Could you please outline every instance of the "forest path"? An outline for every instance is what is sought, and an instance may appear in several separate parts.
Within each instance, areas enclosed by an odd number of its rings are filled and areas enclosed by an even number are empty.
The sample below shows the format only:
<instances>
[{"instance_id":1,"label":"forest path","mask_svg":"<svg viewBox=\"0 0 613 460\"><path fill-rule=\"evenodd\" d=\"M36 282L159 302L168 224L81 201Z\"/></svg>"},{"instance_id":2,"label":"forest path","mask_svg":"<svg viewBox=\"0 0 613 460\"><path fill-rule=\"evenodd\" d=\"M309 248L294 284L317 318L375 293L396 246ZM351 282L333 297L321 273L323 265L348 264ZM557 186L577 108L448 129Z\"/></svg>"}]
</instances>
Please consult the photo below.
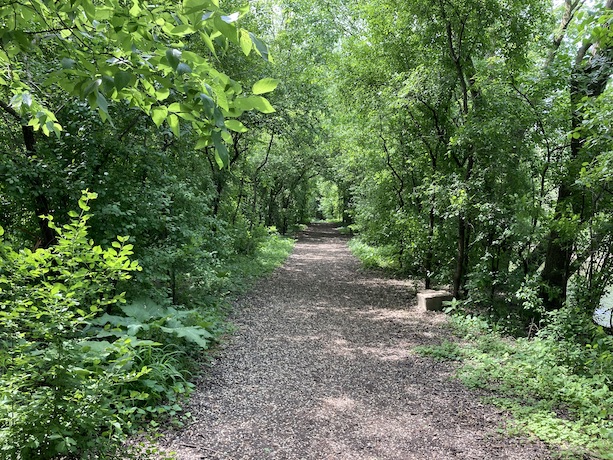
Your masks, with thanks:
<instances>
[{"instance_id":1,"label":"forest path","mask_svg":"<svg viewBox=\"0 0 613 460\"><path fill-rule=\"evenodd\" d=\"M193 414L193 422L182 430L170 432L159 441L161 445L176 452L179 459L209 459L222 460L245 459L357 460L464 459L539 459L550 458L544 445L500 435L498 428L505 420L497 410L481 403L478 395L452 379L453 365L419 357L412 350L414 346L440 343L448 333L444 327L445 315L417 310L412 282L381 278L380 274L362 269L347 247L346 241L331 225L319 224L310 227L300 238L293 253L284 265L238 301L233 319L238 330L224 346L209 372L202 376L187 408Z\"/></svg>"}]
</instances>

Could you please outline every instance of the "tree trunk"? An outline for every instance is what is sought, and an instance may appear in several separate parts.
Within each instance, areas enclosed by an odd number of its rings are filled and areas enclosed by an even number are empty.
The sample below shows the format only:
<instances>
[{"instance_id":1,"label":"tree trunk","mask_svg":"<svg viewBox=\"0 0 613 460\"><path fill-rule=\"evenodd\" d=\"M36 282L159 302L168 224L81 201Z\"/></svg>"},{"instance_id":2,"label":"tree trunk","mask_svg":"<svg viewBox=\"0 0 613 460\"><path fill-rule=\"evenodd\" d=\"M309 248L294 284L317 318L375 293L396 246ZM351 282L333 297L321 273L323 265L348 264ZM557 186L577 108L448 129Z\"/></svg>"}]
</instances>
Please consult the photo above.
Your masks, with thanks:
<instances>
[{"instance_id":1,"label":"tree trunk","mask_svg":"<svg viewBox=\"0 0 613 460\"><path fill-rule=\"evenodd\" d=\"M434 233L435 225L434 204L432 204L429 214L428 242L428 244L424 263L425 275L425 289L431 289L431 278L433 258L433 254L434 250L433 245ZM431 201L434 202L434 199Z\"/></svg>"},{"instance_id":2,"label":"tree trunk","mask_svg":"<svg viewBox=\"0 0 613 460\"><path fill-rule=\"evenodd\" d=\"M461 214L458 219L458 232L457 247L458 249L456 261L456 267L453 279L453 294L455 298L460 298L460 292L463 285L466 271L467 249L467 222Z\"/></svg>"},{"instance_id":3,"label":"tree trunk","mask_svg":"<svg viewBox=\"0 0 613 460\"><path fill-rule=\"evenodd\" d=\"M581 108L583 98L596 98L603 93L613 72L613 47L600 48L596 45L586 44L578 51L575 61L575 67L571 77L570 87L571 115L571 125L574 135L571 140L571 157L567 175L563 178L559 188L552 229L548 236L545 263L541 276L543 284L541 295L546 309L553 310L562 307L566 299L568 281L572 273L570 267L577 235L561 235L556 227L570 209L574 215L579 215L582 221L589 219L589 215L584 215L583 202L583 189L575 185L579 176L580 164L585 161L590 161L591 157L581 158L587 153L583 150L585 140L580 130L584 114ZM606 8L613 9L613 0L607 0ZM593 48L593 53L586 59L589 48Z\"/></svg>"},{"instance_id":4,"label":"tree trunk","mask_svg":"<svg viewBox=\"0 0 613 460\"><path fill-rule=\"evenodd\" d=\"M35 217L38 221L40 232L40 240L36 243L36 247L41 247L45 248L51 246L56 240L56 234L49 226L47 220L39 218L51 214L51 206L49 201L43 190L43 184L38 176L34 174L30 180L34 194L33 200ZM0 107L20 124L23 138L26 156L29 158L34 156L36 152L36 144L35 133L33 127L26 124L19 114L10 106L0 100Z\"/></svg>"},{"instance_id":5,"label":"tree trunk","mask_svg":"<svg viewBox=\"0 0 613 460\"><path fill-rule=\"evenodd\" d=\"M36 216L38 220L40 232L40 240L37 244L38 247L46 248L52 245L56 240L56 235L53 229L48 226L48 220L39 217L51 214L51 207L48 199L43 190L43 185L38 176L34 175L31 180L33 188L35 194L34 199L34 208ZM27 156L29 157L35 154L35 139L33 126L22 125L23 138Z\"/></svg>"}]
</instances>

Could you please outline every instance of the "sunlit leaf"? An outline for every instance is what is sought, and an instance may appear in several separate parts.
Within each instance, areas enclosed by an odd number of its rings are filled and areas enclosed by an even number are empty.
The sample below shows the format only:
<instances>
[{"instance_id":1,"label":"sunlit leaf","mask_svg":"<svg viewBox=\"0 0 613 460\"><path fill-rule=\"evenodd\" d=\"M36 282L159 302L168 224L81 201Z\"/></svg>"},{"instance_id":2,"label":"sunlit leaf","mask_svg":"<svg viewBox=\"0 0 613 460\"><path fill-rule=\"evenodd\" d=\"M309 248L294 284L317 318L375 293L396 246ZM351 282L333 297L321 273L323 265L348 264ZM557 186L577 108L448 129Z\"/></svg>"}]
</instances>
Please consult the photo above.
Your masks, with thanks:
<instances>
[{"instance_id":1,"label":"sunlit leaf","mask_svg":"<svg viewBox=\"0 0 613 460\"><path fill-rule=\"evenodd\" d=\"M279 80L272 78L265 78L258 81L253 86L252 92L257 95L267 93L272 91L278 86Z\"/></svg>"},{"instance_id":2,"label":"sunlit leaf","mask_svg":"<svg viewBox=\"0 0 613 460\"><path fill-rule=\"evenodd\" d=\"M181 55L181 51L177 49L173 48L169 48L166 52L166 57L170 66L174 69L176 70L180 63Z\"/></svg>"},{"instance_id":3,"label":"sunlit leaf","mask_svg":"<svg viewBox=\"0 0 613 460\"><path fill-rule=\"evenodd\" d=\"M243 98L237 98L235 101L235 106L240 109L247 110L251 110L255 109L263 113L272 113L276 111L269 102L268 100L261 96L250 96Z\"/></svg>"},{"instance_id":4,"label":"sunlit leaf","mask_svg":"<svg viewBox=\"0 0 613 460\"><path fill-rule=\"evenodd\" d=\"M215 158L218 165L221 170L229 165L229 157L227 148L222 140L220 131L214 131L212 134L212 138L215 148Z\"/></svg>"},{"instance_id":5,"label":"sunlit leaf","mask_svg":"<svg viewBox=\"0 0 613 460\"><path fill-rule=\"evenodd\" d=\"M162 107L155 107L152 111L152 119L156 125L156 126L160 127L165 120L168 115L168 110L166 107L160 106Z\"/></svg>"},{"instance_id":6,"label":"sunlit leaf","mask_svg":"<svg viewBox=\"0 0 613 460\"><path fill-rule=\"evenodd\" d=\"M173 133L176 137L180 137L180 124L178 116L174 114L170 114L167 118L167 121L170 128Z\"/></svg>"},{"instance_id":7,"label":"sunlit leaf","mask_svg":"<svg viewBox=\"0 0 613 460\"><path fill-rule=\"evenodd\" d=\"M234 119L230 119L225 121L225 126L229 129L236 132L243 133L248 131L248 129L239 121Z\"/></svg>"}]
</instances>

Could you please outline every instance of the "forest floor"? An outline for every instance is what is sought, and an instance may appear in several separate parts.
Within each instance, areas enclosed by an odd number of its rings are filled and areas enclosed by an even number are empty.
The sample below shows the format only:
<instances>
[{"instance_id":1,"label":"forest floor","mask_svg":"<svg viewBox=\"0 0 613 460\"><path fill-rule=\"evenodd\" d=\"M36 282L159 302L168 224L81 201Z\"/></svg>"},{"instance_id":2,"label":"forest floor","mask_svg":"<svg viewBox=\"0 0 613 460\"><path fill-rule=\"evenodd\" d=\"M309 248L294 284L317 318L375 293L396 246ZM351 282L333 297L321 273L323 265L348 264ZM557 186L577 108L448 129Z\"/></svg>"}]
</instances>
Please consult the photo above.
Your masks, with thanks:
<instances>
[{"instance_id":1,"label":"forest floor","mask_svg":"<svg viewBox=\"0 0 613 460\"><path fill-rule=\"evenodd\" d=\"M479 401L484 394L467 389L453 377L455 364L417 356L415 346L438 344L451 337L444 314L417 310L416 287L411 281L384 278L381 273L363 269L346 246L346 239L327 223L312 226L300 236L293 253L284 265L237 301L232 319L237 332L225 341L210 368L197 380L197 388L186 407L193 417L182 430L167 431L158 443L164 450L176 452L177 458L186 460L291 459L401 460L420 459L544 459L552 457L545 445L536 441L504 434L505 414Z\"/></svg>"}]
</instances>

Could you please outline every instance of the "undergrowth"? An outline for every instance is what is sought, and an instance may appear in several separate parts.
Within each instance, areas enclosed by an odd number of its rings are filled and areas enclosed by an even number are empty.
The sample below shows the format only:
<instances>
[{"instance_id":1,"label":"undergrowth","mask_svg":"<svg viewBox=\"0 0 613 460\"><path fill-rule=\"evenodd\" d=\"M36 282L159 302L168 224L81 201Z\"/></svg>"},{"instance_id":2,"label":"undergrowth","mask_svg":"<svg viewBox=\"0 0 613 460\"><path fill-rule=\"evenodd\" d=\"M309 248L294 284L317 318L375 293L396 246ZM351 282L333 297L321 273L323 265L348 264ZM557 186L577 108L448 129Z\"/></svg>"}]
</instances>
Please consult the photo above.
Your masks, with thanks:
<instances>
[{"instance_id":1,"label":"undergrowth","mask_svg":"<svg viewBox=\"0 0 613 460\"><path fill-rule=\"evenodd\" d=\"M122 442L129 435L144 427L155 428L161 423L179 423L183 399L194 389L190 379L203 355L228 328L224 320L227 309L227 296L245 289L256 277L267 273L283 262L293 247L293 241L274 234L262 236L253 242L257 246L247 255L238 255L217 266L217 277L204 289L193 289L187 298L194 300L189 306L165 304L146 298L129 298L120 290L140 268L139 262L131 260L133 246L121 235L107 249L96 245L88 236L89 202L96 194L85 191L79 203L80 213L70 212L71 223L55 226L52 216L45 216L57 236L57 243L49 248L17 251L0 239L0 458L9 460L46 459L78 459L145 458L146 450L131 448L132 453L123 451Z\"/></svg>"},{"instance_id":2,"label":"undergrowth","mask_svg":"<svg viewBox=\"0 0 613 460\"><path fill-rule=\"evenodd\" d=\"M294 246L295 241L291 238L281 236L273 232L267 237L259 242L256 251L252 254L247 255L243 254L238 254L225 262L223 266L218 272L219 279L215 287L220 292L224 294L230 293L235 294L246 291L252 285L254 281L269 273L282 264L291 252Z\"/></svg>"},{"instance_id":3,"label":"undergrowth","mask_svg":"<svg viewBox=\"0 0 613 460\"><path fill-rule=\"evenodd\" d=\"M559 446L562 458L590 458L613 459L613 338L605 333L600 327L593 325L585 314L568 307L549 315L547 326L540 330L535 338L508 338L492 330L488 322L478 317L455 315L451 317L451 323L457 335L462 339L459 343L447 342L437 346L419 348L417 352L441 360L462 361L457 376L467 387L488 389L492 395L486 401L509 412L514 417L508 429L510 434L530 433L551 445Z\"/></svg>"},{"instance_id":4,"label":"undergrowth","mask_svg":"<svg viewBox=\"0 0 613 460\"><path fill-rule=\"evenodd\" d=\"M365 243L358 238L353 238L348 243L348 245L353 254L360 259L364 267L369 268L380 268L384 270L394 272L400 269L395 247L391 246L375 246Z\"/></svg>"},{"instance_id":5,"label":"undergrowth","mask_svg":"<svg viewBox=\"0 0 613 460\"><path fill-rule=\"evenodd\" d=\"M470 301L456 302L446 309L458 340L444 342L437 346L417 347L416 352L436 360L460 362L456 376L468 387L487 389L491 395L486 401L507 411L513 418L507 428L508 434L526 434L535 436L556 448L561 458L593 458L613 460L613 337L593 323L590 310L580 304L591 305L588 298L582 298L580 288L570 305L554 312L545 312L539 303L538 289L531 285L523 285L516 297L520 306L502 302L498 305L478 305ZM348 243L352 251L368 268L381 268L398 273L398 268L392 247L367 245L357 237Z\"/></svg>"}]
</instances>

